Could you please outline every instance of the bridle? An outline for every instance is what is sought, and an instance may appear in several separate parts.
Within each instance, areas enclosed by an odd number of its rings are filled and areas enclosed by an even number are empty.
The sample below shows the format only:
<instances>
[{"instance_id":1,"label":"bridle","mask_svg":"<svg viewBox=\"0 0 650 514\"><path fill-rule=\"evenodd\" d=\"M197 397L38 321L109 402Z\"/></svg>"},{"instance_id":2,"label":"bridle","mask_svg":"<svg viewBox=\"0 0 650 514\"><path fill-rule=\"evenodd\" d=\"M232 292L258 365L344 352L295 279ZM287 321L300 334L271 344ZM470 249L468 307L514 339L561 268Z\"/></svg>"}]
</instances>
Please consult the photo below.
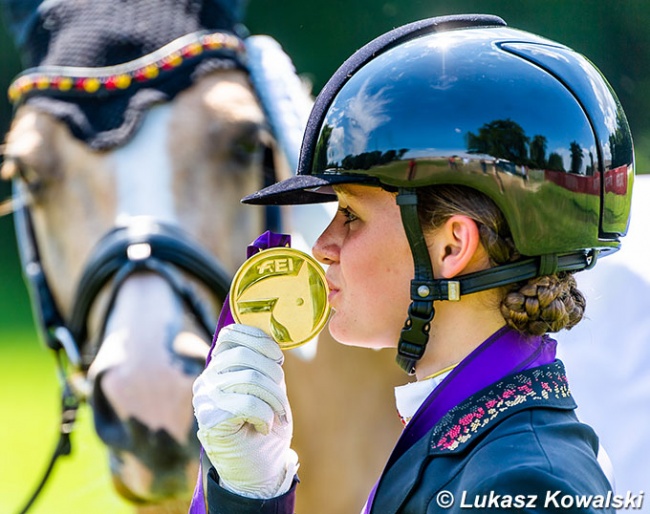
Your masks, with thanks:
<instances>
[{"instance_id":1,"label":"bridle","mask_svg":"<svg viewBox=\"0 0 650 514\"><path fill-rule=\"evenodd\" d=\"M14 199L18 199L14 213L15 230L20 257L38 327L47 346L54 352L62 386L61 417L59 440L41 481L20 513L27 512L43 488L59 456L71 454L70 435L74 427L78 408L88 397L85 374L100 344L115 298L126 279L136 272L147 271L162 277L182 301L184 305L208 340L212 339L218 313L206 304L206 300L187 279L189 277L209 291L220 305L228 294L231 278L224 266L180 228L145 217L133 217L127 224L115 227L102 236L95 246L85 264L75 292L71 314L67 319L62 315L50 287L42 262L33 228L29 207L23 199L28 196L25 185L18 179L14 179ZM12 94L20 100L32 92L30 81L36 83L53 70L36 68L22 73L12 86ZM97 343L91 352L85 351L88 345L89 318L98 298L106 290L108 298L101 314L100 329L95 337ZM277 206L266 210L266 229L280 232L280 220ZM268 184L276 182L272 155L268 150L264 159L264 181ZM243 42L237 38L240 44L228 43L226 58L238 60L243 54ZM149 56L138 60L138 66L122 65L111 77L129 72L137 73ZM84 74L105 84L105 76L86 68ZM151 55L159 62L168 62L165 52L158 51ZM235 37L230 34L213 35L212 42ZM58 74L57 85L61 82L61 73L68 70L55 70ZM179 48L173 44L167 45L177 52ZM71 91L72 96L84 91ZM268 106L264 105L268 115Z\"/></svg>"},{"instance_id":2,"label":"bridle","mask_svg":"<svg viewBox=\"0 0 650 514\"><path fill-rule=\"evenodd\" d=\"M70 436L73 429L78 408L87 398L84 375L93 357L84 357L83 348L88 342L88 327L90 314L100 293L107 289L109 299L102 314L101 328L96 339L98 345L101 341L106 323L118 291L129 276L140 271L152 272L163 278L182 301L206 337L210 342L216 323L217 313L207 306L205 300L186 278L190 277L204 286L221 305L229 289L231 277L222 264L179 228L147 218L132 218L128 224L113 228L100 239L85 264L75 294L70 318L64 319L56 303L40 258L28 207L22 204L14 213L15 227L19 252L38 326L47 346L54 352L62 385L61 416L59 439L50 463L40 484L22 512L26 512L41 491L58 457L71 453ZM16 181L13 187L21 188Z\"/></svg>"}]
</instances>

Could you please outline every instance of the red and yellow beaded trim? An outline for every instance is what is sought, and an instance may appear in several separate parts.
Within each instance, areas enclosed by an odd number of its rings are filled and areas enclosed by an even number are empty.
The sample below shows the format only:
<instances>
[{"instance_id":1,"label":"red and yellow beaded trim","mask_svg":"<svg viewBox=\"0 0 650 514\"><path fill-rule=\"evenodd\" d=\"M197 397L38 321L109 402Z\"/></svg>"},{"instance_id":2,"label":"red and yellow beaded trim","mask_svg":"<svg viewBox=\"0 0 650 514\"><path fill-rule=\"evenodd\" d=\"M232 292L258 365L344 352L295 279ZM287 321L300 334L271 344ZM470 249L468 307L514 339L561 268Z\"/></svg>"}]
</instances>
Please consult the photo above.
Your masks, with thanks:
<instances>
[{"instance_id":1,"label":"red and yellow beaded trim","mask_svg":"<svg viewBox=\"0 0 650 514\"><path fill-rule=\"evenodd\" d=\"M39 67L26 70L13 81L8 90L8 95L10 103L18 103L28 94L36 91L75 92L86 94L124 90L128 88L134 83L140 83L157 78L160 74L178 67L186 61L202 54L207 51L229 50L241 57L245 52L244 42L236 36L218 31L217 33L195 33L184 36L166 45L157 51L130 62L115 66L95 68L84 68L57 66Z\"/></svg>"}]
</instances>

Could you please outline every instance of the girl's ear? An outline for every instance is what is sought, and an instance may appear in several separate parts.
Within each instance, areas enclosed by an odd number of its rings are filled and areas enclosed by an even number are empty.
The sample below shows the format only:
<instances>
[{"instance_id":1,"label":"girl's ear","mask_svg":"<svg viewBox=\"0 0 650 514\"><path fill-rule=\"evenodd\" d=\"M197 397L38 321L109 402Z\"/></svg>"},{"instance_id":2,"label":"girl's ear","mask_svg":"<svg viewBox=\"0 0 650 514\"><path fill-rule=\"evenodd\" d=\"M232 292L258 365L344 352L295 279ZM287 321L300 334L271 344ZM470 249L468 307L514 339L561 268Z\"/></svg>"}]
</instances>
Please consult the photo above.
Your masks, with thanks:
<instances>
[{"instance_id":1,"label":"girl's ear","mask_svg":"<svg viewBox=\"0 0 650 514\"><path fill-rule=\"evenodd\" d=\"M478 270L477 263L480 239L478 226L474 220L464 215L454 215L447 220L441 228L436 231L433 246L430 250L432 254L432 260L434 272L437 277L447 279Z\"/></svg>"}]
</instances>

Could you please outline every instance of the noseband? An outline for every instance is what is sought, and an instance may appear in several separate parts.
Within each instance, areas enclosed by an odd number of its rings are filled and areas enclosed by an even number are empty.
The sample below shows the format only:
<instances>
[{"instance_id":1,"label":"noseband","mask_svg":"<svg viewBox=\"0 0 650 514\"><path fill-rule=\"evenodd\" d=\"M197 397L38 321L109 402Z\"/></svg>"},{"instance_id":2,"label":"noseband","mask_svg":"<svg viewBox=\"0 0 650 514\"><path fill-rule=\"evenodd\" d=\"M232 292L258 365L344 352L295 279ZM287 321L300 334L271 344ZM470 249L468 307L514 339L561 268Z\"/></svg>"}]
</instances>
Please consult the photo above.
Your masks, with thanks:
<instances>
[{"instance_id":1,"label":"noseband","mask_svg":"<svg viewBox=\"0 0 650 514\"><path fill-rule=\"evenodd\" d=\"M109 312L119 288L129 276L138 271L145 270L156 273L163 277L178 295L203 330L208 339L212 337L217 318L205 306L190 284L183 280L178 271L184 272L205 286L218 300L223 301L228 291L231 278L222 265L179 228L147 218L133 218L128 225L114 228L101 239L87 262L76 292L74 305L69 323L71 333L76 341L84 341L87 336L87 325L89 313L95 299L102 289L112 280L111 300L106 311Z\"/></svg>"},{"instance_id":2,"label":"noseband","mask_svg":"<svg viewBox=\"0 0 650 514\"><path fill-rule=\"evenodd\" d=\"M77 287L70 317L64 321L51 291L40 258L27 207L23 206L14 213L18 246L26 277L30 287L33 306L46 343L53 351L64 351L70 364L78 369L86 369L89 363L82 360L81 348L88 340L88 319L92 308L100 292L110 283L110 300L104 314L104 321L110 312L112 304L121 286L129 276L136 272L146 270L162 276L179 296L209 340L212 336L216 322L216 315L209 310L191 285L181 276L182 272L204 285L218 301L223 301L228 291L231 278L220 263L180 228L144 217L132 218L127 225L115 227L100 239L87 261Z\"/></svg>"}]
</instances>

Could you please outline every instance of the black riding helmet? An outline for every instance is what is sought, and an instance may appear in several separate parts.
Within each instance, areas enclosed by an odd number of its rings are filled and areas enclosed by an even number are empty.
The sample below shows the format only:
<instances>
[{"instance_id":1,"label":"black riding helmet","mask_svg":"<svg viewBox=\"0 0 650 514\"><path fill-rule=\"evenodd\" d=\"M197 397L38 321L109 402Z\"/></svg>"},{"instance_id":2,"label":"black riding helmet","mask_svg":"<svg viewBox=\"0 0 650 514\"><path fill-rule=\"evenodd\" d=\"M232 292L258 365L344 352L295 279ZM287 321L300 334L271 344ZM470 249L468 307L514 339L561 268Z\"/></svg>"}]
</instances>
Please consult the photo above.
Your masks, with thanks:
<instances>
[{"instance_id":1,"label":"black riding helmet","mask_svg":"<svg viewBox=\"0 0 650 514\"><path fill-rule=\"evenodd\" d=\"M398 191L397 201L415 262L409 314L398 348L398 362L410 374L425 350L435 300L455 300L466 294L561 271L578 271L594 265L597 256L617 251L628 227L634 170L633 144L627 121L616 95L598 70L583 56L565 46L529 33L509 28L498 16L468 15L432 18L400 27L372 41L352 55L331 78L316 99L303 140L297 175L245 197L242 202L254 204L298 204L336 200L330 186L345 183L376 185ZM491 198L503 212L522 260L449 280L435 280L417 214L417 187L451 183L474 188Z\"/></svg>"}]
</instances>

